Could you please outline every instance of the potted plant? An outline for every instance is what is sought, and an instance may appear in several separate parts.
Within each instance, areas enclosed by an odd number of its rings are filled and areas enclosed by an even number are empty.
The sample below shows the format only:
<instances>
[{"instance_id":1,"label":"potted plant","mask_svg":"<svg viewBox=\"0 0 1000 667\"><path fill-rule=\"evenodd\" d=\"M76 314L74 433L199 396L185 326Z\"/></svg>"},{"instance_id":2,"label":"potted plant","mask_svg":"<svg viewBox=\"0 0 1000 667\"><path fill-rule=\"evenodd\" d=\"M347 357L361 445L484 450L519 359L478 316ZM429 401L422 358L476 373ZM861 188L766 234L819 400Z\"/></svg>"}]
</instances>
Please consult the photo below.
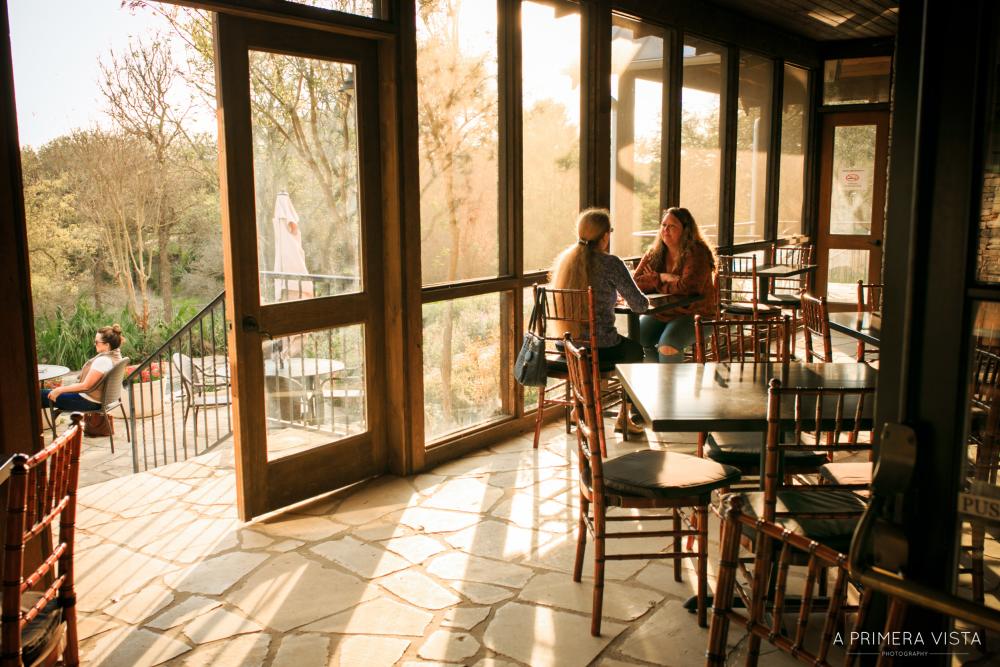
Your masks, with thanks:
<instances>
[{"instance_id":1,"label":"potted plant","mask_svg":"<svg viewBox=\"0 0 1000 667\"><path fill-rule=\"evenodd\" d=\"M162 410L162 404L165 390L162 386L162 374L163 370L160 362L153 362L141 371L138 378L134 378L131 388L127 385L123 388L123 401L126 413L131 415L130 401L134 400L136 418L143 418L160 414ZM126 370L126 378L131 376L139 365L129 365Z\"/></svg>"}]
</instances>

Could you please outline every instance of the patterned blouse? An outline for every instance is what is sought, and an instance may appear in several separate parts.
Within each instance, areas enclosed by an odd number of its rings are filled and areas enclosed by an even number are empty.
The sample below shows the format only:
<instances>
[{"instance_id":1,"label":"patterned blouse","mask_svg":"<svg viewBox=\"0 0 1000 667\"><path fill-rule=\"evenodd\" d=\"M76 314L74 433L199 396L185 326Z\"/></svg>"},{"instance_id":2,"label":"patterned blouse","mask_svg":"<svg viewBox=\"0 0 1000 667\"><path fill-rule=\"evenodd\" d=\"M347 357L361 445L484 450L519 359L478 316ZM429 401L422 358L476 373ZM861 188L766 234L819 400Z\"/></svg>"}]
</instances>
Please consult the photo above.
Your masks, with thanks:
<instances>
[{"instance_id":1,"label":"patterned blouse","mask_svg":"<svg viewBox=\"0 0 1000 667\"><path fill-rule=\"evenodd\" d=\"M618 334L615 324L615 315L614 310L619 293L634 312L644 312L649 306L649 300L640 290L627 267L619 257L595 250L596 274L591 276L591 284L594 294L595 310L596 339L599 348L613 347L619 343L622 337Z\"/></svg>"}]
</instances>

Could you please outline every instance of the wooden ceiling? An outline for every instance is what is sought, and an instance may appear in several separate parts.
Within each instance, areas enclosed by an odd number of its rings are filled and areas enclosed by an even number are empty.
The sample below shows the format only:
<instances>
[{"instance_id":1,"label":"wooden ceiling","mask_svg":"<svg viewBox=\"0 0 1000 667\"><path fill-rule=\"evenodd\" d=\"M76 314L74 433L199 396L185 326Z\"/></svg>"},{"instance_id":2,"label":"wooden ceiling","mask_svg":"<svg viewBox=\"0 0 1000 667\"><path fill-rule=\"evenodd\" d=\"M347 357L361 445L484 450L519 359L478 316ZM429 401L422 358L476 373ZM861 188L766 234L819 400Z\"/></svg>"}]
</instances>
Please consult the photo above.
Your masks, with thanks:
<instances>
[{"instance_id":1,"label":"wooden ceiling","mask_svg":"<svg viewBox=\"0 0 1000 667\"><path fill-rule=\"evenodd\" d=\"M711 3L774 25L801 36L818 41L832 41L895 36L897 27L898 0L711 0Z\"/></svg>"}]
</instances>

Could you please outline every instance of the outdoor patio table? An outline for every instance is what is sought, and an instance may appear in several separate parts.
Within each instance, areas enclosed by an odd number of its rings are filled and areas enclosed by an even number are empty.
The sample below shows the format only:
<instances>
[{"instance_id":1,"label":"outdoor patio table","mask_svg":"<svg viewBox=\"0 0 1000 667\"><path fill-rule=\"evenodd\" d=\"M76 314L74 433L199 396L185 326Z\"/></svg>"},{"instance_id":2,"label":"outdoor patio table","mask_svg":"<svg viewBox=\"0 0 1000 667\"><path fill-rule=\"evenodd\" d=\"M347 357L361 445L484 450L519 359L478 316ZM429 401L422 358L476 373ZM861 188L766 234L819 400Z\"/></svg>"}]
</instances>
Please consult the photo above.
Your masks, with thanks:
<instances>
[{"instance_id":1,"label":"outdoor patio table","mask_svg":"<svg viewBox=\"0 0 1000 667\"><path fill-rule=\"evenodd\" d=\"M758 297L761 303L771 303L767 298L769 291L769 287L768 283L771 278L788 278L815 271L819 265L814 264L798 265L765 265L757 266L758 288Z\"/></svg>"},{"instance_id":2,"label":"outdoor patio table","mask_svg":"<svg viewBox=\"0 0 1000 667\"><path fill-rule=\"evenodd\" d=\"M880 313L865 312L861 313L851 312L843 312L839 313L830 313L829 318L830 329L844 334L875 347L880 346L881 317Z\"/></svg>"},{"instance_id":3,"label":"outdoor patio table","mask_svg":"<svg viewBox=\"0 0 1000 667\"><path fill-rule=\"evenodd\" d=\"M70 368L61 365L39 364L37 366L38 381L41 383L46 380L55 379L66 375L70 372Z\"/></svg>"},{"instance_id":4,"label":"outdoor patio table","mask_svg":"<svg viewBox=\"0 0 1000 667\"><path fill-rule=\"evenodd\" d=\"M277 362L273 359L264 359L264 371L265 377L273 377L280 376L300 382L307 391L312 392L326 378L331 378L336 373L345 370L345 363L339 360L324 358L291 357ZM323 401L310 401L311 420L321 422L323 417L324 409Z\"/></svg>"},{"instance_id":5,"label":"outdoor patio table","mask_svg":"<svg viewBox=\"0 0 1000 667\"><path fill-rule=\"evenodd\" d=\"M641 314L652 314L667 311L690 304L700 299L702 295L671 295L655 293L646 295L650 302L650 308ZM634 341L639 341L639 313L634 312L626 303L620 303L615 306L615 313L628 315L627 336Z\"/></svg>"}]
</instances>

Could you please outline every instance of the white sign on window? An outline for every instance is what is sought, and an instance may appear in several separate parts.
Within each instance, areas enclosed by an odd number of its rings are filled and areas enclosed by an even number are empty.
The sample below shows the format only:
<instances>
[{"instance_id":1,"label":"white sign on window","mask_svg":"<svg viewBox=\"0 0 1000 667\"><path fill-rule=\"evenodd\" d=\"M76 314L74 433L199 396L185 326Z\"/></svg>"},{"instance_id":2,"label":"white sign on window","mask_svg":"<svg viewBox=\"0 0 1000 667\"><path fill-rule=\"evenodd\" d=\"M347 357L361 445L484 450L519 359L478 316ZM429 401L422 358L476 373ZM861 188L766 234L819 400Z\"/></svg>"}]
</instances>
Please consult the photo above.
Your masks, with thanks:
<instances>
[{"instance_id":1,"label":"white sign on window","mask_svg":"<svg viewBox=\"0 0 1000 667\"><path fill-rule=\"evenodd\" d=\"M865 169L842 168L839 174L839 185L841 190L862 190L866 188L867 174Z\"/></svg>"}]
</instances>

